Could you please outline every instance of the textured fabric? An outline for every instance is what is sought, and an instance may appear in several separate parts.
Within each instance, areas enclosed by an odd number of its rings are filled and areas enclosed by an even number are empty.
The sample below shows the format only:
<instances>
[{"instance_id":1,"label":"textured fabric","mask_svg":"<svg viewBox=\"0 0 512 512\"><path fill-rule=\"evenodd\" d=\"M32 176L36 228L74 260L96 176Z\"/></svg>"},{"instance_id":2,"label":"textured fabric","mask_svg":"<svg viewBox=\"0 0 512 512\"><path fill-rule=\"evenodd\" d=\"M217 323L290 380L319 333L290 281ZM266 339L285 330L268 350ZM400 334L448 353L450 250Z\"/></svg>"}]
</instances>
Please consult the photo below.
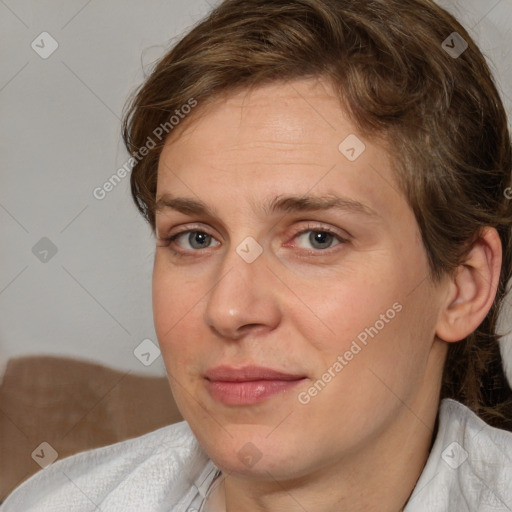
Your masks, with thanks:
<instances>
[{"instance_id":1,"label":"textured fabric","mask_svg":"<svg viewBox=\"0 0 512 512\"><path fill-rule=\"evenodd\" d=\"M422 474L404 512L481 512L512 511L512 433L489 426L462 404L452 400L443 400L440 410L440 424L439 431Z\"/></svg>"},{"instance_id":2,"label":"textured fabric","mask_svg":"<svg viewBox=\"0 0 512 512\"><path fill-rule=\"evenodd\" d=\"M83 451L114 444L183 420L174 401L167 378L133 374L88 361L52 356L27 356L9 360L3 383L0 387L0 503L20 482L38 471L41 467L29 456L42 442L46 442L63 458Z\"/></svg>"},{"instance_id":3,"label":"textured fabric","mask_svg":"<svg viewBox=\"0 0 512 512\"><path fill-rule=\"evenodd\" d=\"M209 482L207 478L213 478L216 468L202 452L185 422L180 422L139 437L105 447L83 452L61 460L42 470L21 485L11 494L0 508L1 512L155 512L186 511L200 491L205 493Z\"/></svg>"},{"instance_id":4,"label":"textured fabric","mask_svg":"<svg viewBox=\"0 0 512 512\"><path fill-rule=\"evenodd\" d=\"M202 451L186 423L180 422L134 439L75 455L57 462L35 475L15 490L0 508L0 512L195 512L218 470ZM426 465L404 512L491 512L512 510L512 433L490 427L463 405L451 400L443 400L440 407L438 433Z\"/></svg>"}]
</instances>

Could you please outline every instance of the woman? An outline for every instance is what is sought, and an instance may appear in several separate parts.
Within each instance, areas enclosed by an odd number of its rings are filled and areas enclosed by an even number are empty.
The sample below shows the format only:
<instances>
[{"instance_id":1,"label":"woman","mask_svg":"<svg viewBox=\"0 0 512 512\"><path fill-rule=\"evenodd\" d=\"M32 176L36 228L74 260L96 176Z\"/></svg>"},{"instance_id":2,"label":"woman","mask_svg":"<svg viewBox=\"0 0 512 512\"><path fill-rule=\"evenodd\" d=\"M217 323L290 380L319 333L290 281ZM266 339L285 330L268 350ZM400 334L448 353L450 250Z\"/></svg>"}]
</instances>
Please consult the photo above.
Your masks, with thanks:
<instances>
[{"instance_id":1,"label":"woman","mask_svg":"<svg viewBox=\"0 0 512 512\"><path fill-rule=\"evenodd\" d=\"M63 459L21 485L4 504L2 511L90 510L201 511L481 511L512 510L512 449L510 389L502 371L496 323L512 270L511 207L506 191L511 184L511 144L505 112L483 56L462 26L430 0L226 0L164 56L128 106L123 135L132 159L132 194L157 237L152 291L155 326L173 394L186 421L138 438Z\"/></svg>"}]
</instances>

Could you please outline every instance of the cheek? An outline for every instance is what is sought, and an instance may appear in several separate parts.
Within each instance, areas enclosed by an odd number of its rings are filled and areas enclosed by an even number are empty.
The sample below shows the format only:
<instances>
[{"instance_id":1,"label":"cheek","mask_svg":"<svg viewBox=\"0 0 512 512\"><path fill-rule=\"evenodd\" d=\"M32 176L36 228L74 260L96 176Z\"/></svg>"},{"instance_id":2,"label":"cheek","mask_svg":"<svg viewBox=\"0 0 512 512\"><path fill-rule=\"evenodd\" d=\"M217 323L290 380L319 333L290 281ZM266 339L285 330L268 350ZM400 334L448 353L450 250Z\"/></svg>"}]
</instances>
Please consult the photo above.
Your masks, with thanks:
<instances>
[{"instance_id":1,"label":"cheek","mask_svg":"<svg viewBox=\"0 0 512 512\"><path fill-rule=\"evenodd\" d=\"M161 264L155 263L152 292L153 302L153 312L155 329L162 353L167 367L171 366L175 369L183 368L183 364L193 357L193 352L197 349L196 344L191 341L198 338L197 333L201 327L202 317L198 318L201 310L205 292L195 284L184 279L179 270L171 272L163 270Z\"/></svg>"},{"instance_id":2,"label":"cheek","mask_svg":"<svg viewBox=\"0 0 512 512\"><path fill-rule=\"evenodd\" d=\"M333 399L336 403L348 400L349 404L368 401L369 408L374 395L384 401L388 386L399 394L406 396L417 383L418 377L426 364L436 319L429 317L424 310L427 290L422 285L412 294L408 281L402 278L398 268L388 268L388 272L368 274L364 277L354 276L335 282L326 280L324 288L303 286L296 292L308 306L309 311L302 305L291 306L287 311L301 335L307 342L306 353L317 378L330 381L331 377L327 372L336 374L329 392L324 395L325 400Z\"/></svg>"},{"instance_id":3,"label":"cheek","mask_svg":"<svg viewBox=\"0 0 512 512\"><path fill-rule=\"evenodd\" d=\"M187 321L187 317L193 312L195 304L199 302L205 291L201 286L202 280L196 276L192 279L178 266L173 266L168 262L163 248L156 254L153 272L152 287L152 294L153 308L155 319L155 327L163 333L179 327L182 322Z\"/></svg>"},{"instance_id":4,"label":"cheek","mask_svg":"<svg viewBox=\"0 0 512 512\"><path fill-rule=\"evenodd\" d=\"M377 324L379 332L386 330L398 314L393 305L401 299L396 283L387 272L380 275L388 275L387 279L379 278L377 273L372 274L344 276L322 280L321 284L316 280L317 286L312 286L309 279L293 289L301 300L288 302L285 314L292 318L295 325L300 327L301 334L318 350L330 354L344 352L358 336L363 340L369 336L367 331ZM386 318L385 329L382 323L381 314Z\"/></svg>"},{"instance_id":5,"label":"cheek","mask_svg":"<svg viewBox=\"0 0 512 512\"><path fill-rule=\"evenodd\" d=\"M195 340L200 339L194 329L197 329L198 319L193 317L200 306L197 298L184 287L178 276L163 275L155 270L153 281L153 312L155 329L169 382L176 404L183 415L190 416L190 403L191 383L196 381L198 371L198 348Z\"/></svg>"}]
</instances>

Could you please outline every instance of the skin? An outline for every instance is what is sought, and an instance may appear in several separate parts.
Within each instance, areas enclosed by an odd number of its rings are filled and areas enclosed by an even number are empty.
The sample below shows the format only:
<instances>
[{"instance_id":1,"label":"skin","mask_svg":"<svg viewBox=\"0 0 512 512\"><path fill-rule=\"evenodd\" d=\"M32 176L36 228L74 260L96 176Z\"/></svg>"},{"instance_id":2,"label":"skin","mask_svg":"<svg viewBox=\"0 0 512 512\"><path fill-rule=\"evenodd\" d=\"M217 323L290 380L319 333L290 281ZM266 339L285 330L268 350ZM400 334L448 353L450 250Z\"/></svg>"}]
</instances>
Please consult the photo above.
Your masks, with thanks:
<instances>
[{"instance_id":1,"label":"skin","mask_svg":"<svg viewBox=\"0 0 512 512\"><path fill-rule=\"evenodd\" d=\"M169 379L178 406L203 448L226 476L224 486L228 511L399 511L404 507L427 460L437 415L442 370L449 342L461 340L477 327L493 303L501 264L501 245L495 229L486 229L466 261L454 275L434 284L428 277L427 259L415 217L396 185L390 151L358 132L326 81L309 79L270 85L222 97L181 127L166 144L159 161L157 201L170 194L204 202L212 211L208 214L180 212L165 206L156 215L157 244L153 281L154 322ZM298 386L253 405L236 406L219 403L209 394L203 373L220 363L237 367L252 364L307 376ZM271 212L261 206L280 196L328 195L341 195L365 204L375 215L336 210ZM398 302L402 309L305 405L298 400L350 347L353 341ZM350 134L356 134L367 149L352 163L337 147ZM255 239L264 251L253 263L247 263L235 250L248 237ZM204 246L191 246L187 233L170 243L165 239L185 230L208 233ZM329 230L336 234L322 246L314 245L308 235ZM260 459L250 466L240 456L251 442Z\"/></svg>"}]
</instances>

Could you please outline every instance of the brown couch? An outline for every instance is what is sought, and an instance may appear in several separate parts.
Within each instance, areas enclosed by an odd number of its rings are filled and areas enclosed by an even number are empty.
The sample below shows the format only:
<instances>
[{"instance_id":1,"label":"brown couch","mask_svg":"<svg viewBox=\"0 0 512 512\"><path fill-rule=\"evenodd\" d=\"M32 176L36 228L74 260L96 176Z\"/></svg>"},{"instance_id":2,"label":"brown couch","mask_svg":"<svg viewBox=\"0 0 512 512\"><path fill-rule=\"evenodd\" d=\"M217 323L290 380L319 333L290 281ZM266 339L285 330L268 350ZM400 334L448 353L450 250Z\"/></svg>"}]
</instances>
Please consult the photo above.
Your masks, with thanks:
<instances>
[{"instance_id":1,"label":"brown couch","mask_svg":"<svg viewBox=\"0 0 512 512\"><path fill-rule=\"evenodd\" d=\"M167 378L142 376L116 370L94 363L73 359L45 356L29 356L9 360L0 390L0 504L17 485L42 468L33 452L45 441L58 453L59 459L78 452L138 436L182 419L171 394Z\"/></svg>"}]
</instances>

